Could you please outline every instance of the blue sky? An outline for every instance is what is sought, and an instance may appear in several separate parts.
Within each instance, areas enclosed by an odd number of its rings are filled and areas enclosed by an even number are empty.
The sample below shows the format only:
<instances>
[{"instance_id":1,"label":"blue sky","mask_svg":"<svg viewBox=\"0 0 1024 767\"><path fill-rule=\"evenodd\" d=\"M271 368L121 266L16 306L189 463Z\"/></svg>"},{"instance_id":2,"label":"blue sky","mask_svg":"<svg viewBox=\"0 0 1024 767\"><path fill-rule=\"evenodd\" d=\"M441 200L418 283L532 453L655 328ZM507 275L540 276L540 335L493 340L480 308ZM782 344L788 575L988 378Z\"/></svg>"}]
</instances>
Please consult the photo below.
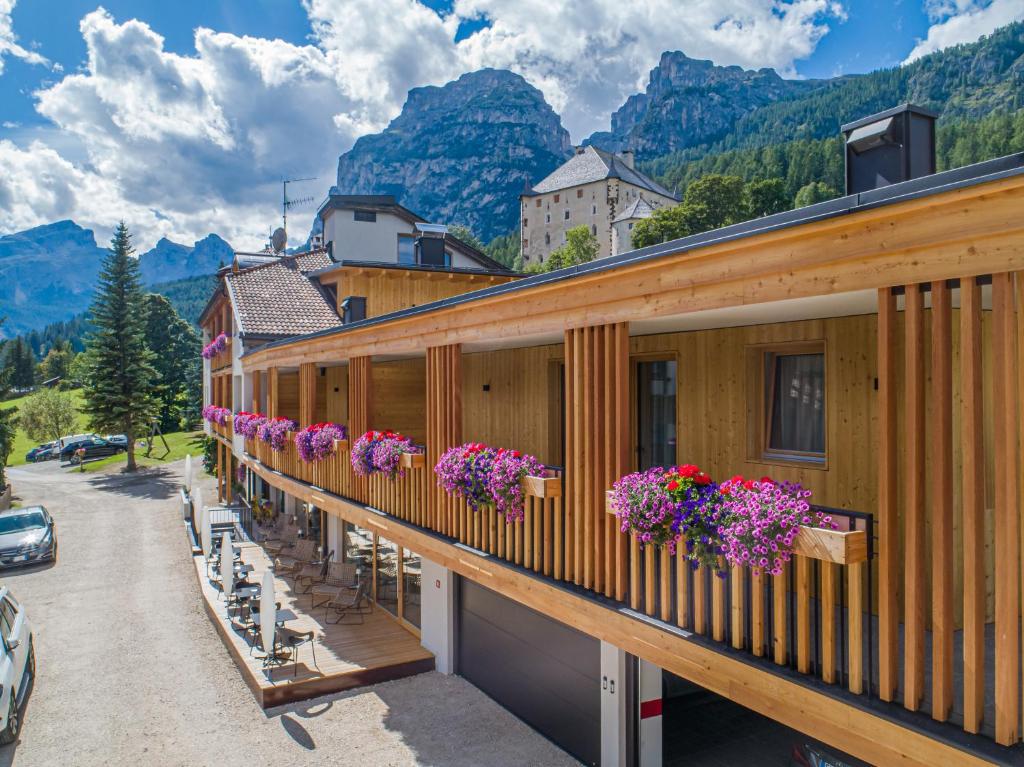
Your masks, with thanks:
<instances>
[{"instance_id":1,"label":"blue sky","mask_svg":"<svg viewBox=\"0 0 1024 767\"><path fill-rule=\"evenodd\" d=\"M281 177L318 176L316 195L329 188L338 157L361 135L380 130L398 114L410 87L443 83L483 66L513 69L542 91L576 142L608 126L611 113L630 95L642 90L662 51L678 49L693 57L746 68L773 67L785 77L819 78L889 67L948 45L971 40L1024 15L1023 0L469 0L105 0L101 8L95 0L0 0L0 234L68 217L105 233L121 216L132 221L144 247L163 235L187 243L215 230L240 248L257 246L276 211Z\"/></svg>"}]
</instances>

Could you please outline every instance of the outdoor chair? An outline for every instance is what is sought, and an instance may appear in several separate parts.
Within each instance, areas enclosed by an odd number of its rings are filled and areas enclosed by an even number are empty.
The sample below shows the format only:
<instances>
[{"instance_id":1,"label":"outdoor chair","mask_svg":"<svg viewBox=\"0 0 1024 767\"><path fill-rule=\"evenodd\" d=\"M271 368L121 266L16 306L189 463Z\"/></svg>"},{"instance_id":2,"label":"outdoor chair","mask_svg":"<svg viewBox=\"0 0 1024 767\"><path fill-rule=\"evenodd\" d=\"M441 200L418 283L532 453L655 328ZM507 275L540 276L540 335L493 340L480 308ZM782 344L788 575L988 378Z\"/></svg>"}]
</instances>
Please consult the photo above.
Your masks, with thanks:
<instances>
[{"instance_id":1,"label":"outdoor chair","mask_svg":"<svg viewBox=\"0 0 1024 767\"><path fill-rule=\"evenodd\" d=\"M297 676L297 659L299 647L305 644L309 644L313 657L314 667L318 668L317 662L315 656L315 632L312 630L302 632L286 628L280 628L276 633L280 646L289 650L292 656L293 666L293 677Z\"/></svg>"},{"instance_id":2,"label":"outdoor chair","mask_svg":"<svg viewBox=\"0 0 1024 767\"><path fill-rule=\"evenodd\" d=\"M314 584L321 584L325 582L335 552L332 550L317 564L310 564L305 566L298 572L295 583L296 589L303 593L308 593Z\"/></svg>"},{"instance_id":3,"label":"outdoor chair","mask_svg":"<svg viewBox=\"0 0 1024 767\"><path fill-rule=\"evenodd\" d=\"M313 585L310 590L311 598L311 609L324 605L333 599L341 599L346 591L356 588L357 565L349 562L342 563L332 562L329 566L326 577L322 583Z\"/></svg>"},{"instance_id":4,"label":"outdoor chair","mask_svg":"<svg viewBox=\"0 0 1024 767\"><path fill-rule=\"evenodd\" d=\"M316 543L311 540L299 540L287 556L280 556L274 560L274 573L281 577L296 576L307 565L320 563L316 558Z\"/></svg>"},{"instance_id":5,"label":"outdoor chair","mask_svg":"<svg viewBox=\"0 0 1024 767\"><path fill-rule=\"evenodd\" d=\"M363 622L364 609L363 605L364 601L366 605L366 612L372 612L372 603L369 598L369 584L368 579L364 578L360 582L354 595L346 599L340 594L326 603L325 608L325 622L334 625L351 616L357 618L359 623ZM335 620L329 620L331 611L335 616Z\"/></svg>"},{"instance_id":6,"label":"outdoor chair","mask_svg":"<svg viewBox=\"0 0 1024 767\"><path fill-rule=\"evenodd\" d=\"M262 546L269 556L276 556L293 547L298 540L298 528L286 522L280 530L279 537L263 539Z\"/></svg>"},{"instance_id":7,"label":"outdoor chair","mask_svg":"<svg viewBox=\"0 0 1024 767\"><path fill-rule=\"evenodd\" d=\"M253 640L250 644L250 655L252 655L253 650L256 646L263 650L260 630L255 621L251 621L251 616L260 613L260 603L258 598L250 601L250 621L246 627L246 637L250 631L253 635ZM275 608L277 611L281 611L281 603L276 601ZM280 623L278 630L280 630Z\"/></svg>"}]
</instances>

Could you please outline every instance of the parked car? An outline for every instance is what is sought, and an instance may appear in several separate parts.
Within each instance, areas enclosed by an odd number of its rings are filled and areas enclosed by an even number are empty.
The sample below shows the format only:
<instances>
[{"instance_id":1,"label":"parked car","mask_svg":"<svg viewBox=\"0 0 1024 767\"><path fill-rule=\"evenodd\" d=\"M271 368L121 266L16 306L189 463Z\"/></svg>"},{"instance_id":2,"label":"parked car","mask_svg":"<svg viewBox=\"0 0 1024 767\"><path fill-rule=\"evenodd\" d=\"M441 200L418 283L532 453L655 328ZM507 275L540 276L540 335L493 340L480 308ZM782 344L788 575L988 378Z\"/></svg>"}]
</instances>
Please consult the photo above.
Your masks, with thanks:
<instances>
[{"instance_id":1,"label":"parked car","mask_svg":"<svg viewBox=\"0 0 1024 767\"><path fill-rule=\"evenodd\" d=\"M15 742L20 730L23 706L35 676L36 665L32 629L23 608L4 585L0 590L0 637L2 641L0 648L0 732L0 744L6 745Z\"/></svg>"},{"instance_id":2,"label":"parked car","mask_svg":"<svg viewBox=\"0 0 1024 767\"><path fill-rule=\"evenodd\" d=\"M31 449L26 454L25 458L26 462L34 462L50 460L56 457L53 452L56 442L48 442Z\"/></svg>"},{"instance_id":3,"label":"parked car","mask_svg":"<svg viewBox=\"0 0 1024 767\"><path fill-rule=\"evenodd\" d=\"M31 506L0 513L0 568L30 564L57 559L57 549L56 526L51 516L43 506Z\"/></svg>"},{"instance_id":4,"label":"parked car","mask_svg":"<svg viewBox=\"0 0 1024 767\"><path fill-rule=\"evenodd\" d=\"M122 446L127 447L127 436L123 434L118 434L114 435L106 435L104 438L110 442Z\"/></svg>"},{"instance_id":5,"label":"parked car","mask_svg":"<svg viewBox=\"0 0 1024 767\"><path fill-rule=\"evenodd\" d=\"M54 457L60 457L65 449L69 444L81 442L96 437L94 433L70 435L61 438L57 441L53 449Z\"/></svg>"},{"instance_id":6,"label":"parked car","mask_svg":"<svg viewBox=\"0 0 1024 767\"><path fill-rule=\"evenodd\" d=\"M116 454L127 450L126 445L120 445L96 436L81 441L68 443L61 451L59 459L63 462L78 462L79 458L79 450L84 450L84 456L81 456L81 460L88 460Z\"/></svg>"}]
</instances>

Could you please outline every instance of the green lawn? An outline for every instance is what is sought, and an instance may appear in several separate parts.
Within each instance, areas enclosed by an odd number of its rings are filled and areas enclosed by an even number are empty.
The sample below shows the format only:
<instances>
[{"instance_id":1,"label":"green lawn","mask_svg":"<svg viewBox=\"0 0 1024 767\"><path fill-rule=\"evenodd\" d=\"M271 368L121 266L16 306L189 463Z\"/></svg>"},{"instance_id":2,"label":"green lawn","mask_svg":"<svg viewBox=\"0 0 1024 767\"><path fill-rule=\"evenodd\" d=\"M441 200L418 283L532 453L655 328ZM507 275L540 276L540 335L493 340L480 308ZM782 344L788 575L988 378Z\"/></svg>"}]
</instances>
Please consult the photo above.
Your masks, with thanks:
<instances>
[{"instance_id":1,"label":"green lawn","mask_svg":"<svg viewBox=\"0 0 1024 767\"><path fill-rule=\"evenodd\" d=\"M13 449L7 461L7 465L12 466L25 464L25 454L39 443L33 441L19 428L16 433ZM0 409L18 408L30 394L23 397L0 402ZM81 409L83 397L81 388L69 392L75 401L77 409ZM85 418L80 418L78 426L84 431Z\"/></svg>"}]
</instances>

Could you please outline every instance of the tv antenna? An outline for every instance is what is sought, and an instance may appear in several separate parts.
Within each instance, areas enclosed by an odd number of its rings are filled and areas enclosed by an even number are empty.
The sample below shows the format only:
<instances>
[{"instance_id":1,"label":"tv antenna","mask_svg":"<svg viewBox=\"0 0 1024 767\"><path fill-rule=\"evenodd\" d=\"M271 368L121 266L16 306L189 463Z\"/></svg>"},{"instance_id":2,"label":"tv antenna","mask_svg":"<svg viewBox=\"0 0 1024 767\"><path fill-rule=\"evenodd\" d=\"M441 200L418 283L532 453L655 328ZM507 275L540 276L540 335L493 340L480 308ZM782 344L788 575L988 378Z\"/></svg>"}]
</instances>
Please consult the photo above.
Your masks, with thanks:
<instances>
[{"instance_id":1,"label":"tv antenna","mask_svg":"<svg viewBox=\"0 0 1024 767\"><path fill-rule=\"evenodd\" d=\"M289 199L287 190L289 184L294 183L306 182L316 180L316 177L306 177L302 178L285 179L282 183L282 229L287 230L287 214L289 209L293 207L310 203L314 199L312 196L293 199Z\"/></svg>"}]
</instances>

